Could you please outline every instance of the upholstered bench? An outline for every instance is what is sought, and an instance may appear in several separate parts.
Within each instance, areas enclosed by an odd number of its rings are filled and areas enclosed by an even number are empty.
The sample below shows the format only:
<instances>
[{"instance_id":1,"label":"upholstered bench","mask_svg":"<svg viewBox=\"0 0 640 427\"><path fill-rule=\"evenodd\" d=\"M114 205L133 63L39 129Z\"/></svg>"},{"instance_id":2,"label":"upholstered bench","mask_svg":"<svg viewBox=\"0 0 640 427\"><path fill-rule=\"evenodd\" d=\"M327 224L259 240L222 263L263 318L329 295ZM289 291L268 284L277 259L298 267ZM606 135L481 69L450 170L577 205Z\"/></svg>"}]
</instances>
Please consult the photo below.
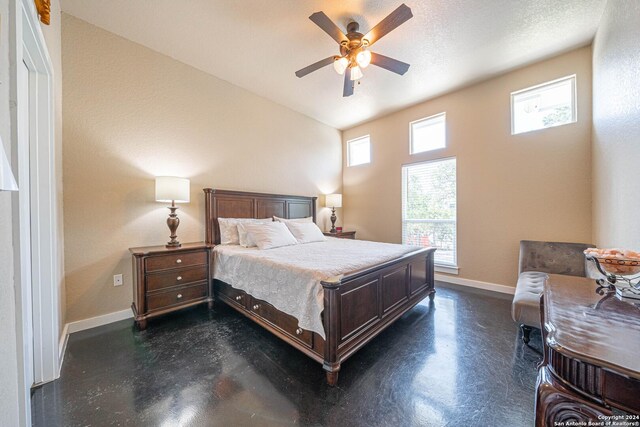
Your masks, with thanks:
<instances>
[{"instance_id":1,"label":"upholstered bench","mask_svg":"<svg viewBox=\"0 0 640 427\"><path fill-rule=\"evenodd\" d=\"M522 331L522 340L528 344L532 328L540 328L540 296L547 274L559 274L586 277L588 270L583 252L587 248L595 246L590 244L574 243L530 241L524 240L520 242L519 274L512 306L512 319L519 324Z\"/></svg>"}]
</instances>

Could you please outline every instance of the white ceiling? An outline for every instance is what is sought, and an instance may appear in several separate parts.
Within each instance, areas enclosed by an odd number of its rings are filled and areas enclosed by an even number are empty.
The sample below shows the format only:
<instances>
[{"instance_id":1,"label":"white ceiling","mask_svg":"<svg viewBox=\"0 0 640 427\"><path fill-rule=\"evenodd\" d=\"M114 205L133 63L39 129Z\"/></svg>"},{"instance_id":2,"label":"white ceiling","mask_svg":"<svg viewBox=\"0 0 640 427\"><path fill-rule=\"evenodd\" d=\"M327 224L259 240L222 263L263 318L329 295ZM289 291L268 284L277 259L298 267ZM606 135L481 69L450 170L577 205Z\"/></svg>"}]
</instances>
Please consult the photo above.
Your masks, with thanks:
<instances>
[{"instance_id":1,"label":"white ceiling","mask_svg":"<svg viewBox=\"0 0 640 427\"><path fill-rule=\"evenodd\" d=\"M573 48L589 44L594 35L607 0L404 0L412 10L414 17L376 43L372 50L412 64L410 70L402 77L372 65L364 70L365 75L350 98L342 98L342 79L330 65L299 80L293 72L339 51L338 44L307 18L314 12L323 11L345 32L346 24L353 19L360 23L360 32L365 33L399 5L403 0L270 0L109 0L62 0L63 11L95 25L183 62L339 129L344 129L468 84Z\"/></svg>"}]
</instances>

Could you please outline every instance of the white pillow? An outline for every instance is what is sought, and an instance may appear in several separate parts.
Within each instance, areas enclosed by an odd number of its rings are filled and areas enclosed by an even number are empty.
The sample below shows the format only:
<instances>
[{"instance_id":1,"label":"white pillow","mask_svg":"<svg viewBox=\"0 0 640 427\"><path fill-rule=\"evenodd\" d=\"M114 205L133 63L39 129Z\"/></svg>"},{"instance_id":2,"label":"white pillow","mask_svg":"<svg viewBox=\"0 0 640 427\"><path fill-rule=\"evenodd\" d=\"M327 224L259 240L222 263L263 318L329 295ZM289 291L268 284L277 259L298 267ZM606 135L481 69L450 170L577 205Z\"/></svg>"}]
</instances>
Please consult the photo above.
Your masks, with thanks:
<instances>
[{"instance_id":1,"label":"white pillow","mask_svg":"<svg viewBox=\"0 0 640 427\"><path fill-rule=\"evenodd\" d=\"M274 221L286 223L293 222L302 223L300 222L309 223L313 223L313 217L298 218L290 219L281 218L276 216L272 216Z\"/></svg>"},{"instance_id":2,"label":"white pillow","mask_svg":"<svg viewBox=\"0 0 640 427\"><path fill-rule=\"evenodd\" d=\"M326 239L322 232L315 223L303 222L285 222L286 225L291 233L296 239L298 243L307 243L325 241Z\"/></svg>"},{"instance_id":3,"label":"white pillow","mask_svg":"<svg viewBox=\"0 0 640 427\"><path fill-rule=\"evenodd\" d=\"M245 226L247 224L261 224L273 222L271 218L256 220L252 222L238 222L237 227L239 238L239 244L244 247L255 247L256 245L255 241L253 240L252 235L247 232Z\"/></svg>"},{"instance_id":4,"label":"white pillow","mask_svg":"<svg viewBox=\"0 0 640 427\"><path fill-rule=\"evenodd\" d=\"M240 238L237 225L240 223L244 224L249 223L260 223L265 221L272 221L269 219L239 218L218 218L218 222L220 231L220 244L225 245L236 245L240 244Z\"/></svg>"},{"instance_id":5,"label":"white pillow","mask_svg":"<svg viewBox=\"0 0 640 427\"><path fill-rule=\"evenodd\" d=\"M297 244L296 238L291 233L284 223L278 222L269 222L271 223L255 224L243 224L246 231L259 249L262 250Z\"/></svg>"}]
</instances>

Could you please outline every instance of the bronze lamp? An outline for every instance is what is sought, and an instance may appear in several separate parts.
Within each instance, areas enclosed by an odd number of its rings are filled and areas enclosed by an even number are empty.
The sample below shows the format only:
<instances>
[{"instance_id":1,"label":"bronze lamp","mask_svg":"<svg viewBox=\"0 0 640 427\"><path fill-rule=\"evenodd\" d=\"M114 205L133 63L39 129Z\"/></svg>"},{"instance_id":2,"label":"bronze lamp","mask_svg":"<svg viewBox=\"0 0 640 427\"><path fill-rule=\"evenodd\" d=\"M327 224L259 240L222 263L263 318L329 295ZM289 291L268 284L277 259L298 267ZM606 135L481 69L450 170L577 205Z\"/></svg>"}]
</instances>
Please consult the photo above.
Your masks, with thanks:
<instances>
[{"instance_id":1,"label":"bronze lamp","mask_svg":"<svg viewBox=\"0 0 640 427\"><path fill-rule=\"evenodd\" d=\"M338 217L335 214L335 208L342 207L342 194L326 194L325 205L327 207L332 207L332 214L330 218L332 225L330 233L336 233L337 231L335 227L335 223Z\"/></svg>"},{"instance_id":2,"label":"bronze lamp","mask_svg":"<svg viewBox=\"0 0 640 427\"><path fill-rule=\"evenodd\" d=\"M170 230L170 240L166 245L167 248L176 248L181 246L180 242L176 239L177 237L176 232L179 225L180 221L176 213L177 208L176 203L188 203L190 200L190 183L189 179L176 177L161 176L163 177L156 177L155 184L157 202L171 202L171 206L168 207L170 213L167 220L167 224Z\"/></svg>"}]
</instances>

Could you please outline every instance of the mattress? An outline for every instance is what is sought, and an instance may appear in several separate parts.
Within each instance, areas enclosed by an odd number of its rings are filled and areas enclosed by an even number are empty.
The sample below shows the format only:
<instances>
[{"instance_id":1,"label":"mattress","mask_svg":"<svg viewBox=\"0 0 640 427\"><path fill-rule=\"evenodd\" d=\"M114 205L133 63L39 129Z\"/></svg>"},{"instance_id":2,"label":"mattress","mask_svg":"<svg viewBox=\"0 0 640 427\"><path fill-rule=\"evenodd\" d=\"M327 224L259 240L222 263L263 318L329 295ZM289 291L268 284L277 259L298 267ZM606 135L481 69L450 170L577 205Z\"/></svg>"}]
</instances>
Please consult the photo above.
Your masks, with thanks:
<instances>
[{"instance_id":1,"label":"mattress","mask_svg":"<svg viewBox=\"0 0 640 427\"><path fill-rule=\"evenodd\" d=\"M265 250L255 248L247 248L237 245L215 245L214 278L224 282L257 298L268 302L279 310L296 318L300 328L315 332L325 339L325 333L321 317L324 296L321 281L336 276L340 276L398 258L422 248L413 246L327 237L327 241L295 245Z\"/></svg>"}]
</instances>

